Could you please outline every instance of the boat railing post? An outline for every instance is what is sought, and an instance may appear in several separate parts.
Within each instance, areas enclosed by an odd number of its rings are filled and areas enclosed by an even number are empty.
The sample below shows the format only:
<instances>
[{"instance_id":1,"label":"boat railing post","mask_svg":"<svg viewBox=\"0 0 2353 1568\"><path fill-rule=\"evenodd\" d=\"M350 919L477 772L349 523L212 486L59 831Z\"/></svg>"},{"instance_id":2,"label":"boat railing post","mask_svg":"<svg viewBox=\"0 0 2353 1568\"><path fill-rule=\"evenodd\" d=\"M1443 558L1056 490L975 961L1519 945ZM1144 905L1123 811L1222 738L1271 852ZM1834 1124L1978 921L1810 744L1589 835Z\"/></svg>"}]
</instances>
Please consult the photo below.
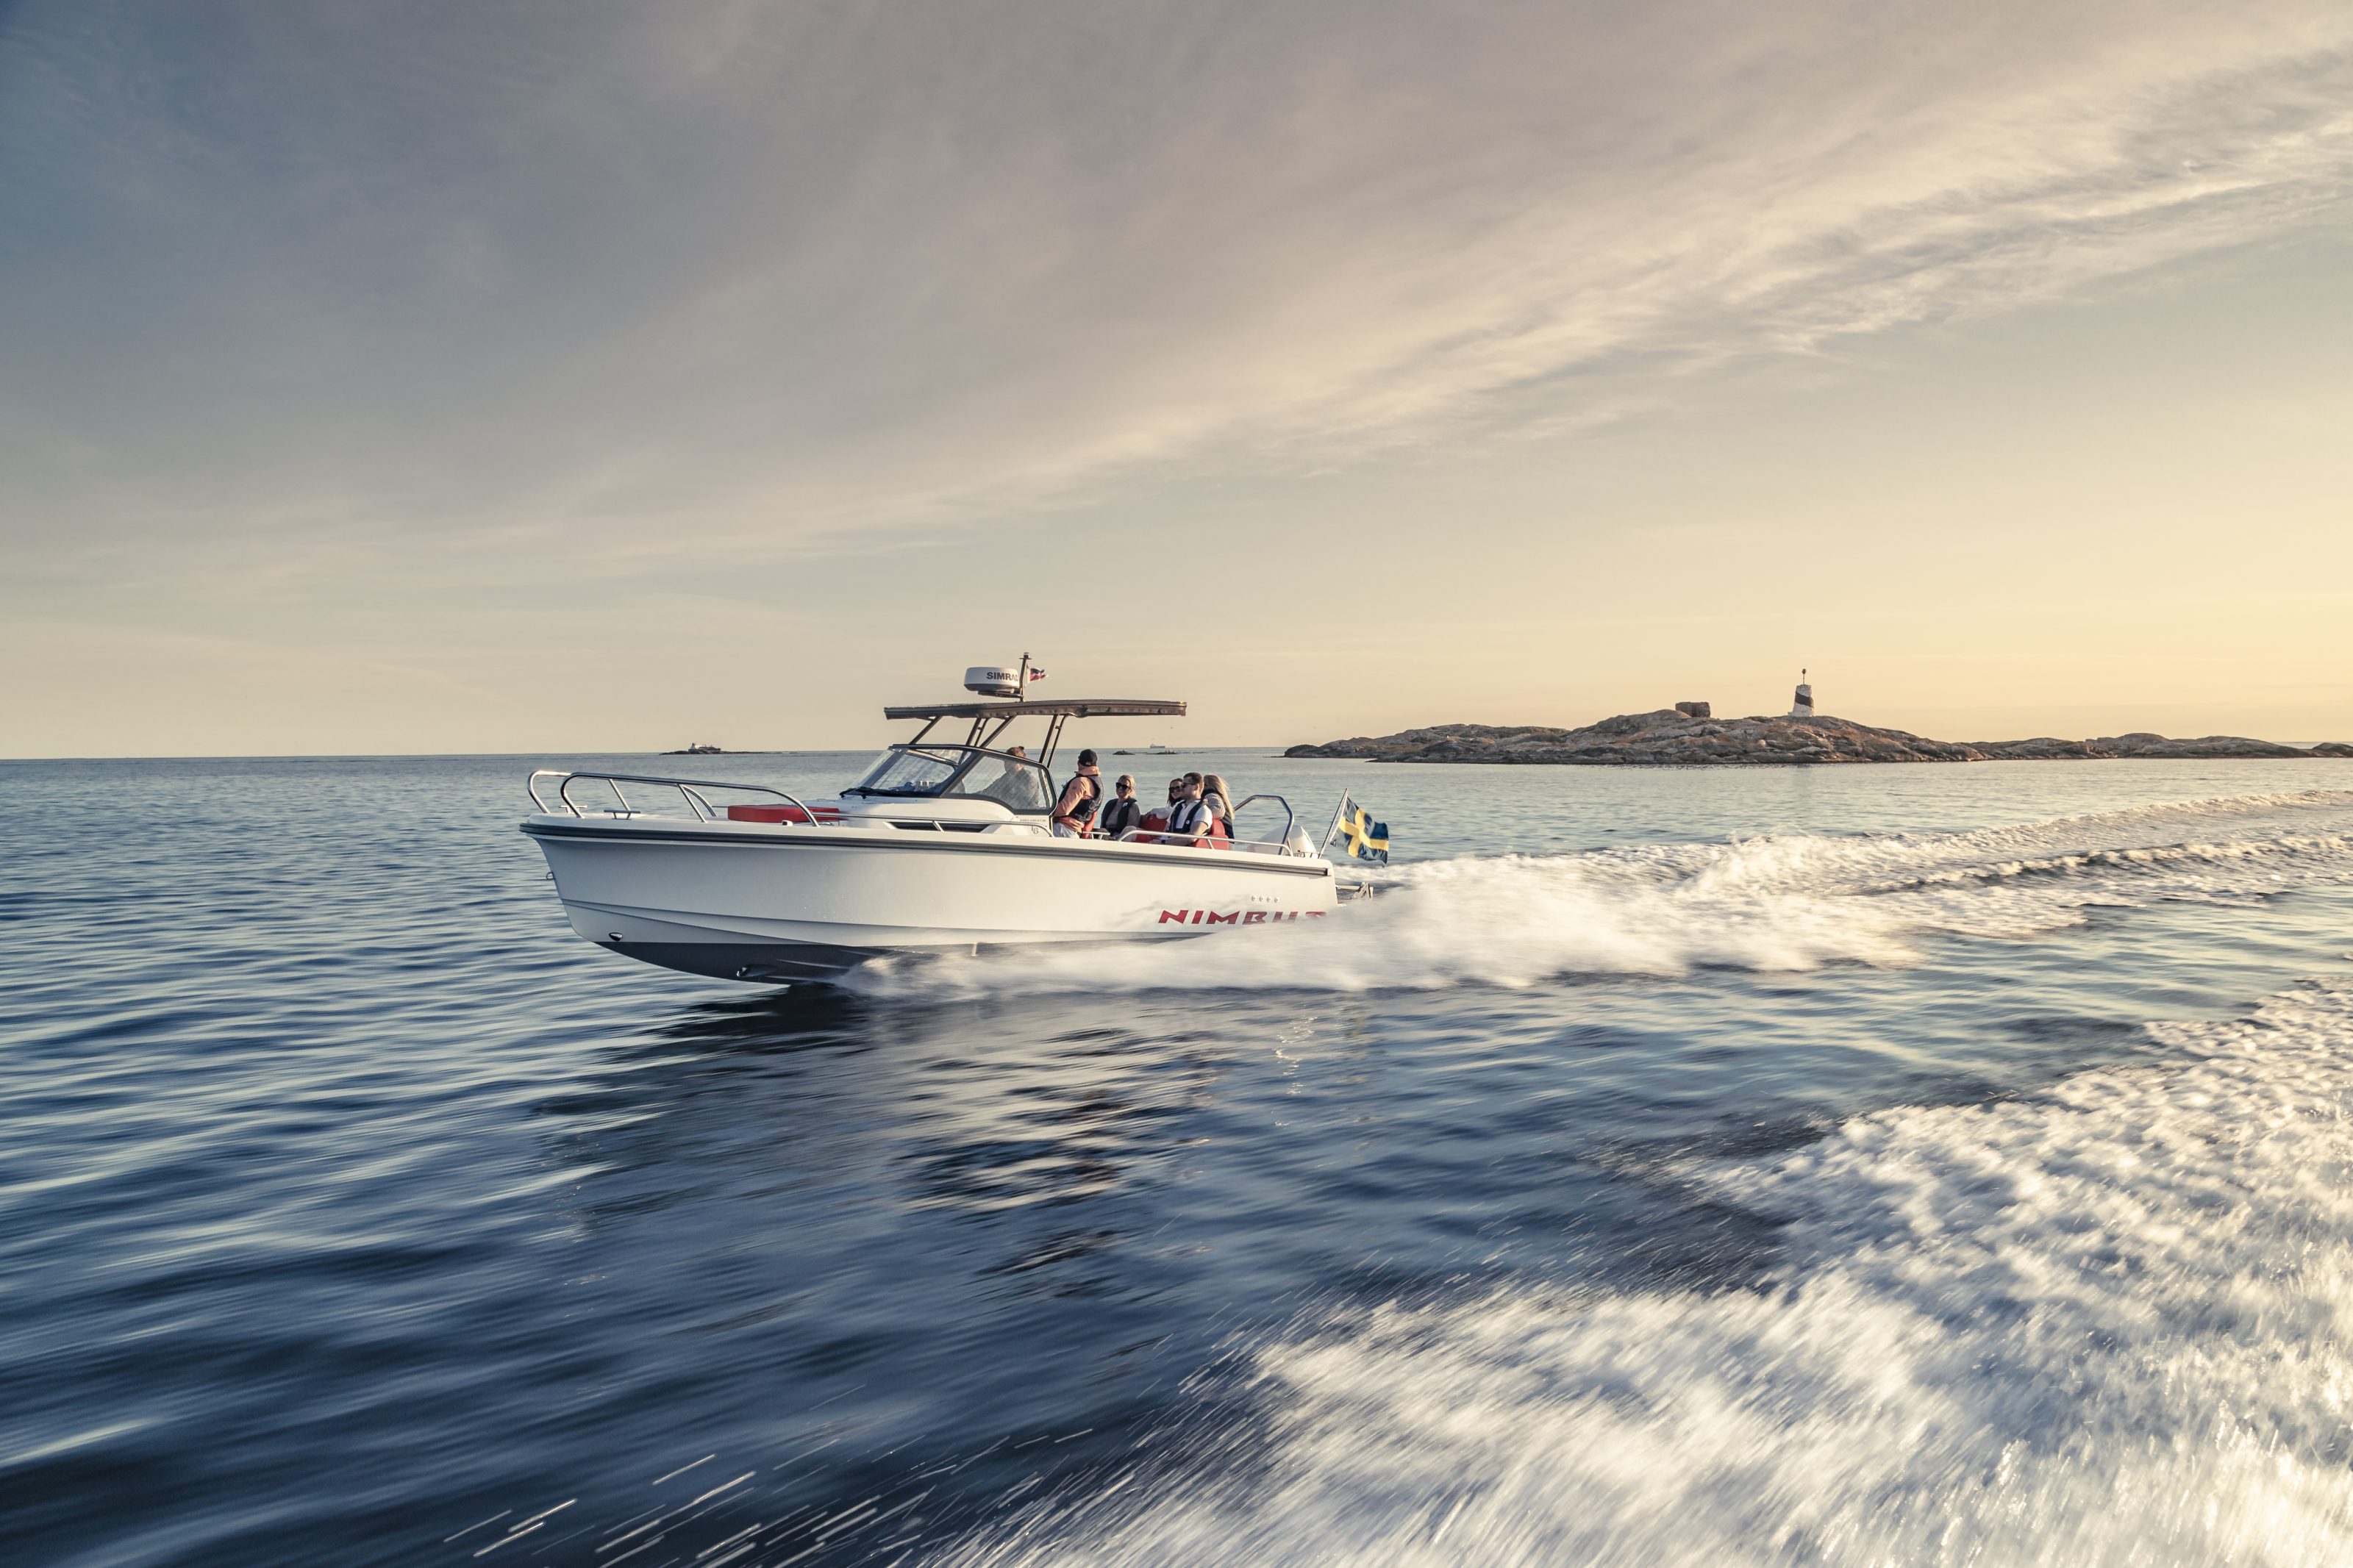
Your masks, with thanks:
<instances>
[{"instance_id":1,"label":"boat railing post","mask_svg":"<svg viewBox=\"0 0 2353 1568\"><path fill-rule=\"evenodd\" d=\"M1290 805L1286 798L1279 795L1270 794L1258 794L1247 797L1233 808L1237 816L1243 808L1258 801L1270 800L1282 806L1286 816L1285 826L1276 840L1288 854L1290 836L1296 822L1295 811ZM1247 842L1259 843L1266 840L1252 840Z\"/></svg>"},{"instance_id":2,"label":"boat railing post","mask_svg":"<svg viewBox=\"0 0 2353 1568\"><path fill-rule=\"evenodd\" d=\"M807 825L813 827L821 826L813 810L789 793L766 786L726 786L752 789L778 797L800 811Z\"/></svg>"},{"instance_id":3,"label":"boat railing post","mask_svg":"<svg viewBox=\"0 0 2353 1568\"><path fill-rule=\"evenodd\" d=\"M541 795L537 786L538 780L543 777L554 777L567 783L573 775L560 770L543 769L533 771L526 781L527 791L540 815L553 815L550 807ZM567 799L562 802L574 816L580 815Z\"/></svg>"}]
</instances>

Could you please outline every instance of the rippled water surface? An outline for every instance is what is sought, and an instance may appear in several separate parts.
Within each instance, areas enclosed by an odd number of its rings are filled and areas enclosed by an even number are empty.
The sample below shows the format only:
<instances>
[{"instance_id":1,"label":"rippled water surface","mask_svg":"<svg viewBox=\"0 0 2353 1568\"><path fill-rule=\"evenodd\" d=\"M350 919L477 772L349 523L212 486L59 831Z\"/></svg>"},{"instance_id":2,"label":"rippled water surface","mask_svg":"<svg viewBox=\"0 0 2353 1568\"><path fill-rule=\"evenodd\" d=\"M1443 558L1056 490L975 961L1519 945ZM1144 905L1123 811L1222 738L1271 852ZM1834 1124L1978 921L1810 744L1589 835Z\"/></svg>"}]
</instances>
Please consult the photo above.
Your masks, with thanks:
<instances>
[{"instance_id":1,"label":"rippled water surface","mask_svg":"<svg viewBox=\"0 0 2353 1568\"><path fill-rule=\"evenodd\" d=\"M2353 1550L2353 763L2108 763L1792 770L1398 768L1219 753L1220 772L1322 819L1345 786L1390 821L1401 853L1376 897L1318 924L1223 931L1198 941L875 966L845 988L774 992L662 973L574 938L518 822L529 759L0 763L12 826L0 878L0 1537L24 1563L2336 1563ZM696 773L825 790L860 758L696 758Z\"/></svg>"}]
</instances>

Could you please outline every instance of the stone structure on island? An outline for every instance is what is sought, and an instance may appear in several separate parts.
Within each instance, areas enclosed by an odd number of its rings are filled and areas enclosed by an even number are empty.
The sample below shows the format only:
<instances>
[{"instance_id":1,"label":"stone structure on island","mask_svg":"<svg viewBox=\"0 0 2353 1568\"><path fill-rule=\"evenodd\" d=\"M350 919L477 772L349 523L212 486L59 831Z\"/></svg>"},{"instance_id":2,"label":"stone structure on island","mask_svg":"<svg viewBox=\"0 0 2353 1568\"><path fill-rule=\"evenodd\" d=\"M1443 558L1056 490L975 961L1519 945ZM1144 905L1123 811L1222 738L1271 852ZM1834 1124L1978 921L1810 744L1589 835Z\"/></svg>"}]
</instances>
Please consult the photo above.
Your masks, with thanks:
<instances>
[{"instance_id":1,"label":"stone structure on island","mask_svg":"<svg viewBox=\"0 0 2353 1568\"><path fill-rule=\"evenodd\" d=\"M2077 742L2045 738L2014 742L1947 742L1827 716L1788 716L1714 720L1705 703L1683 703L1672 709L1606 719L1577 728L1452 724L1289 748L1287 757L1356 758L1389 762L1474 763L1588 765L1662 764L1792 764L2114 758L2353 758L2353 745L2335 742L2306 749L2229 735L2178 740L2143 731ZM1799 701L1810 705L1810 687L1799 685Z\"/></svg>"},{"instance_id":2,"label":"stone structure on island","mask_svg":"<svg viewBox=\"0 0 2353 1568\"><path fill-rule=\"evenodd\" d=\"M1795 689L1792 706L1787 717L1792 720L1811 721L1816 715L1812 689L1808 680L1808 670L1801 668L1800 680Z\"/></svg>"}]
</instances>

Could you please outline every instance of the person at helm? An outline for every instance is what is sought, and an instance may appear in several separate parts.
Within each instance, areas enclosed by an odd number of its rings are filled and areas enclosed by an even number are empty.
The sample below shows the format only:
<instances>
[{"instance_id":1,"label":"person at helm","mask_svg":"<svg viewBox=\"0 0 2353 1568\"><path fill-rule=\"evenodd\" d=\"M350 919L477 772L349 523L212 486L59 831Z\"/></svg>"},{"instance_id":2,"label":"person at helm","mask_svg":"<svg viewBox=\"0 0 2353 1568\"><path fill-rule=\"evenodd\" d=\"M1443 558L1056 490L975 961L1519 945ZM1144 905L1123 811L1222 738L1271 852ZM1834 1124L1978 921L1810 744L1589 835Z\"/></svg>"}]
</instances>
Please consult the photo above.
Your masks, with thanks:
<instances>
[{"instance_id":1,"label":"person at helm","mask_svg":"<svg viewBox=\"0 0 2353 1568\"><path fill-rule=\"evenodd\" d=\"M999 776L977 794L997 800L1017 812L1040 811L1049 807L1048 790L1043 771L1029 760L1026 747L1016 744L1003 753Z\"/></svg>"}]
</instances>

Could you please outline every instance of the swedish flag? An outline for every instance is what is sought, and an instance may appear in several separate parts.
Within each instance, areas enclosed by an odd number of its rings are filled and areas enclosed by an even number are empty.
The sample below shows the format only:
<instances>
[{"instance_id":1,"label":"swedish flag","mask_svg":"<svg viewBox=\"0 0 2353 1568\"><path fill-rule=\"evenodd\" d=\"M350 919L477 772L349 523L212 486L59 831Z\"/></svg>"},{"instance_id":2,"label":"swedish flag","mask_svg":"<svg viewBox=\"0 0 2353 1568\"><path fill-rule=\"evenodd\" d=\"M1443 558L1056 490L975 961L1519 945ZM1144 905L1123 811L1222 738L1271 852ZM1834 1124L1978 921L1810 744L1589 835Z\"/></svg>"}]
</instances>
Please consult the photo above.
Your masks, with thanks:
<instances>
[{"instance_id":1,"label":"swedish flag","mask_svg":"<svg viewBox=\"0 0 2353 1568\"><path fill-rule=\"evenodd\" d=\"M1388 864L1389 847L1389 831L1386 824L1374 821L1366 810L1356 805L1350 797L1345 796L1331 834L1327 836L1327 846L1335 837L1342 840L1348 857Z\"/></svg>"}]
</instances>

